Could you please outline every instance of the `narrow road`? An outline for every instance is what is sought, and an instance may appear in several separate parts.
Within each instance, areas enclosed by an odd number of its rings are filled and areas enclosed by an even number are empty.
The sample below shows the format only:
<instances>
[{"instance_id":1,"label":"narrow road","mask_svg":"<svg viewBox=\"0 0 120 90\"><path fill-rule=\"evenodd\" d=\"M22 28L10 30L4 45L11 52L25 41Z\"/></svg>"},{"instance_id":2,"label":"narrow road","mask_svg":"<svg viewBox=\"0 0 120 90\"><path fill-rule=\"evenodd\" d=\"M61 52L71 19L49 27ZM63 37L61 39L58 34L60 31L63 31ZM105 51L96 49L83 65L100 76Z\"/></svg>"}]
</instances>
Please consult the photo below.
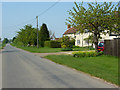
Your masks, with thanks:
<instances>
[{"instance_id":1,"label":"narrow road","mask_svg":"<svg viewBox=\"0 0 120 90\"><path fill-rule=\"evenodd\" d=\"M114 86L106 83L104 81L97 79L94 78L88 75L78 71L72 69L55 63L43 58L36 56L31 53L16 48L9 45L8 44L3 52L2 50L2 88L114 88Z\"/></svg>"}]
</instances>

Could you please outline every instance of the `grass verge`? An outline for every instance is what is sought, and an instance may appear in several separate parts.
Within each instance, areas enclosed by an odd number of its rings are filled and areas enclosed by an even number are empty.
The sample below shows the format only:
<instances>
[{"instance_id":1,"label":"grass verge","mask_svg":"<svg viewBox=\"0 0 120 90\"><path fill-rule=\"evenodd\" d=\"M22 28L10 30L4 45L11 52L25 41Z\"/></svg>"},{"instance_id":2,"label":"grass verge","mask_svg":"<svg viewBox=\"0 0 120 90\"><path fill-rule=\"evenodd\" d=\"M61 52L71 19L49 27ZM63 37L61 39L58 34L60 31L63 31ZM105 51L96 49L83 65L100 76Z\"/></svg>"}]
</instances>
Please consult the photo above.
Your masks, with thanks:
<instances>
[{"instance_id":1,"label":"grass verge","mask_svg":"<svg viewBox=\"0 0 120 90\"><path fill-rule=\"evenodd\" d=\"M61 48L52 48L42 47L36 48L38 47L30 47L24 46L26 47L19 46L13 45L15 44L11 44L11 45L24 50L34 53L47 53L60 52L61 50Z\"/></svg>"},{"instance_id":2,"label":"grass verge","mask_svg":"<svg viewBox=\"0 0 120 90\"><path fill-rule=\"evenodd\" d=\"M34 53L49 53L60 52L65 52L60 50L62 50L62 48L52 48L42 47L36 48L38 47L30 47L24 46L26 47L16 45L12 43L11 45L16 47L19 48L20 48L27 51ZM81 48L72 48L72 51L83 51L92 50L88 48L84 48L80 47Z\"/></svg>"},{"instance_id":3,"label":"grass verge","mask_svg":"<svg viewBox=\"0 0 120 90\"><path fill-rule=\"evenodd\" d=\"M2 49L7 45L5 44L0 43L0 49Z\"/></svg>"},{"instance_id":4,"label":"grass verge","mask_svg":"<svg viewBox=\"0 0 120 90\"><path fill-rule=\"evenodd\" d=\"M81 58L82 57L77 58L67 55L47 55L49 56L45 56L45 58L49 59L54 62L65 65L69 67L71 67L77 70L85 72L93 76L95 76L105 80L114 84L118 85L118 58L116 57L110 56L106 56L102 55L104 56L91 57L87 57Z\"/></svg>"}]
</instances>

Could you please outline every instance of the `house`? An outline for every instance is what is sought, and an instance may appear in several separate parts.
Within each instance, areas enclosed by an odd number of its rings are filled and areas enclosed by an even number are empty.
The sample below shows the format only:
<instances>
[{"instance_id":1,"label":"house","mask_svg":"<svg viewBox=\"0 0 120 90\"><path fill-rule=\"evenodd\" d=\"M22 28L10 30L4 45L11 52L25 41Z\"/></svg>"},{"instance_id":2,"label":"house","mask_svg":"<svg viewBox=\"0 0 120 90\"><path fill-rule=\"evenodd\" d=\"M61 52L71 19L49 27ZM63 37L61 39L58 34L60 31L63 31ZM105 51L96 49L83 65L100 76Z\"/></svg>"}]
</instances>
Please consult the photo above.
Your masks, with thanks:
<instances>
[{"instance_id":1,"label":"house","mask_svg":"<svg viewBox=\"0 0 120 90\"><path fill-rule=\"evenodd\" d=\"M87 31L89 30L85 30L85 33L81 34L83 33L79 33L81 32L79 31L73 27L72 28L69 24L67 27L67 31L64 32L63 36L68 36L75 39L75 46L85 47L86 46L91 46L92 44L93 43L89 43L88 40L84 40L84 39L89 37L89 36L93 34ZM115 36L111 36L108 34L104 35L104 34L99 35L102 37L99 41L100 42L105 40L106 39L112 39L117 37ZM107 32L107 31L108 30L104 31Z\"/></svg>"}]
</instances>

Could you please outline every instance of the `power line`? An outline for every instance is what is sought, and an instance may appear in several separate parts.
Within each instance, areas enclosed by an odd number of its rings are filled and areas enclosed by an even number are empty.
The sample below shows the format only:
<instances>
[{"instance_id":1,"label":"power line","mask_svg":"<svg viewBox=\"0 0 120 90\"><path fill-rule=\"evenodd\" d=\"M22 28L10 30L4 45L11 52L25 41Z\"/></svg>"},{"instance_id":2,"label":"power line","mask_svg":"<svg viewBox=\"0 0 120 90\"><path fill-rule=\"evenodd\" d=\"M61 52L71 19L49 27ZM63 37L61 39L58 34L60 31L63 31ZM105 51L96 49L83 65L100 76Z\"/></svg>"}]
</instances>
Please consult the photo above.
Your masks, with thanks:
<instances>
[{"instance_id":1,"label":"power line","mask_svg":"<svg viewBox=\"0 0 120 90\"><path fill-rule=\"evenodd\" d=\"M52 8L53 7L58 3L59 3L60 0L59 0L53 4L41 13L38 15L36 16L41 16L42 15ZM18 26L17 27L24 24L34 20L37 18L33 18L35 19L31 19L17 25L10 26L6 28L14 27Z\"/></svg>"},{"instance_id":2,"label":"power line","mask_svg":"<svg viewBox=\"0 0 120 90\"><path fill-rule=\"evenodd\" d=\"M58 3L59 3L60 0L59 0L56 2L44 11L38 15L36 16L41 16L42 15L52 8L53 7Z\"/></svg>"}]
</instances>

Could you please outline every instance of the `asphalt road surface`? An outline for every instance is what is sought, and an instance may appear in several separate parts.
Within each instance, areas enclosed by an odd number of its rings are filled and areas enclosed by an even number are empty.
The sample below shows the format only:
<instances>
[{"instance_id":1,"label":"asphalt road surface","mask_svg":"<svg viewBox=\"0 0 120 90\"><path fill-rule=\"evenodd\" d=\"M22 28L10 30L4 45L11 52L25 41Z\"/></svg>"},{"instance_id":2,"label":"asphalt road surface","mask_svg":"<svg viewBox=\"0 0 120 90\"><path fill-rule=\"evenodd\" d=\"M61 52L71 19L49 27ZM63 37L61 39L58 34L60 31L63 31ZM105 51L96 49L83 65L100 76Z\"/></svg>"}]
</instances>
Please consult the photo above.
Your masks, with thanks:
<instances>
[{"instance_id":1,"label":"asphalt road surface","mask_svg":"<svg viewBox=\"0 0 120 90\"><path fill-rule=\"evenodd\" d=\"M97 79L91 76L75 70L55 63L46 59L40 57L28 52L16 48L9 45L7 45L2 53L2 88L114 88L114 86L105 82L102 80Z\"/></svg>"}]
</instances>

